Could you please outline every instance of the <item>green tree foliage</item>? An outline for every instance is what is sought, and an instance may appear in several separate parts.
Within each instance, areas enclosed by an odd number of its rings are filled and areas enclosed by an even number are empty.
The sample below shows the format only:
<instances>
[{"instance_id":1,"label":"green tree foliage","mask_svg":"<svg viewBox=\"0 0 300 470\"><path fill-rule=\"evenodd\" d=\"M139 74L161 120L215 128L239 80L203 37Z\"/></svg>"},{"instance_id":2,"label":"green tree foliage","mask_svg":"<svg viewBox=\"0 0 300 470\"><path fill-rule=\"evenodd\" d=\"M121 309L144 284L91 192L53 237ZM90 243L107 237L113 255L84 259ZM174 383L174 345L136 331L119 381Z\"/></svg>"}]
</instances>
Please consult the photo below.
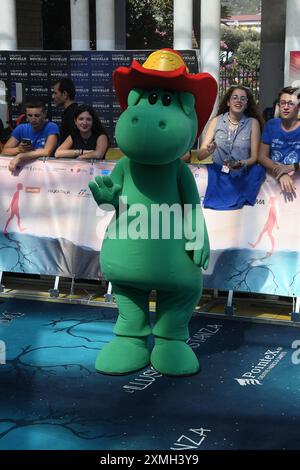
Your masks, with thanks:
<instances>
[{"instance_id":1,"label":"green tree foliage","mask_svg":"<svg viewBox=\"0 0 300 470\"><path fill-rule=\"evenodd\" d=\"M173 0L128 0L126 6L127 26L126 45L128 49L155 49L165 47L172 47L173 41Z\"/></svg>"},{"instance_id":2,"label":"green tree foliage","mask_svg":"<svg viewBox=\"0 0 300 470\"><path fill-rule=\"evenodd\" d=\"M240 43L239 47L236 54L236 58L239 65L243 67L247 71L252 71L259 67L260 63L260 41L253 41L247 40Z\"/></svg>"},{"instance_id":3,"label":"green tree foliage","mask_svg":"<svg viewBox=\"0 0 300 470\"><path fill-rule=\"evenodd\" d=\"M259 13L261 10L261 0L222 0L222 5L227 7L231 10L231 15L236 15L255 14Z\"/></svg>"},{"instance_id":4,"label":"green tree foliage","mask_svg":"<svg viewBox=\"0 0 300 470\"><path fill-rule=\"evenodd\" d=\"M261 36L259 31L253 30L249 30L244 33L244 40L255 41L260 41Z\"/></svg>"},{"instance_id":5,"label":"green tree foliage","mask_svg":"<svg viewBox=\"0 0 300 470\"><path fill-rule=\"evenodd\" d=\"M260 33L254 30L244 31L236 28L221 26L221 51L220 60L222 65L226 65L232 63L234 57L241 66L242 64L240 62L241 54L237 55L238 50L241 45L245 42L247 43L250 51L252 46L253 51L251 53L252 56L255 57L260 54ZM256 65L255 68L258 68L259 58L255 61ZM245 47L244 44L242 50Z\"/></svg>"},{"instance_id":6,"label":"green tree foliage","mask_svg":"<svg viewBox=\"0 0 300 470\"><path fill-rule=\"evenodd\" d=\"M222 2L221 7L221 17L222 19L229 18L232 14L231 9L228 7L230 6L224 5Z\"/></svg>"},{"instance_id":7,"label":"green tree foliage","mask_svg":"<svg viewBox=\"0 0 300 470\"><path fill-rule=\"evenodd\" d=\"M241 42L245 40L245 34L240 30L236 28L227 27L225 26L221 26L221 40L225 42L229 51L233 53L237 51L239 46Z\"/></svg>"}]
</instances>

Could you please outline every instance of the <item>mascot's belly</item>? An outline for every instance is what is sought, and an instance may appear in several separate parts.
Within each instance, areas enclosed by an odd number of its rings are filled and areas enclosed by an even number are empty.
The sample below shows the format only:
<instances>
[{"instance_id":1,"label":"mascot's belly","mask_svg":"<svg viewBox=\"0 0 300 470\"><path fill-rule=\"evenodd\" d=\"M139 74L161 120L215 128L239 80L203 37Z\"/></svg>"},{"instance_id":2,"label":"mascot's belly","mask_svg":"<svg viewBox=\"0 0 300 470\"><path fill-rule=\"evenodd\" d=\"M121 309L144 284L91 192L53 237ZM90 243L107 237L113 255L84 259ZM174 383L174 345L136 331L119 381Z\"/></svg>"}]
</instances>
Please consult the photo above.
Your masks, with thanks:
<instances>
[{"instance_id":1,"label":"mascot's belly","mask_svg":"<svg viewBox=\"0 0 300 470\"><path fill-rule=\"evenodd\" d=\"M101 270L109 281L143 288L143 286L153 289L174 289L195 286L196 289L202 281L202 273L200 268L195 265L184 247L186 241L182 240L134 240L106 239L103 244L100 256L100 260Z\"/></svg>"},{"instance_id":2,"label":"mascot's belly","mask_svg":"<svg viewBox=\"0 0 300 470\"><path fill-rule=\"evenodd\" d=\"M108 280L128 285L145 286L151 289L166 288L174 289L193 285L198 286L202 279L201 269L194 264L185 249L185 243L183 221L183 210L177 184L177 170L180 163L174 162L168 165L154 166L147 166L135 165L125 157L126 173L124 179L122 196L126 196L129 210L126 214L121 212L118 218L110 224L109 230L113 237L104 239L101 251L100 260L101 270ZM129 212L135 207L137 211L134 216ZM147 240L138 238L139 233ZM174 208L176 216L174 214L170 208ZM162 210L163 214L158 215L159 210Z\"/></svg>"}]
</instances>

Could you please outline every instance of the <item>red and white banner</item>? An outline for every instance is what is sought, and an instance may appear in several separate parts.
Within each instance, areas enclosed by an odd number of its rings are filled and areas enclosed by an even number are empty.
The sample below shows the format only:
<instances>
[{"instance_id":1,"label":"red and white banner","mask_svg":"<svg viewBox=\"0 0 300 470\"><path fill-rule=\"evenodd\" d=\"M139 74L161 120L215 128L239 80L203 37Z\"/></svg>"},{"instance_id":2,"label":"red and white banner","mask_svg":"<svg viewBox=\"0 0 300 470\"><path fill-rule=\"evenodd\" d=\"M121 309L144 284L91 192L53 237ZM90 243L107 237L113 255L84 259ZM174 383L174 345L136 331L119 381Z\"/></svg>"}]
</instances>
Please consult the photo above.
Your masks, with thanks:
<instances>
[{"instance_id":1,"label":"red and white banner","mask_svg":"<svg viewBox=\"0 0 300 470\"><path fill-rule=\"evenodd\" d=\"M113 162L100 162L92 164L88 162L55 160L37 161L24 167L18 175L11 175L8 169L9 157L0 157L0 271L24 272L82 278L96 278L100 276L98 257L106 227L112 215L98 209L88 188L88 182L98 175L108 175L114 166ZM203 209L208 229L211 247L211 258L208 270L204 274L204 287L226 290L235 290L292 296L300 296L300 227L298 222L299 204L297 197L288 199L281 193L279 183L272 177L268 175L258 195L255 206L232 211L218 211ZM207 171L205 165L190 166L202 199L204 195L207 183ZM295 177L295 195L300 193L300 179Z\"/></svg>"}]
</instances>

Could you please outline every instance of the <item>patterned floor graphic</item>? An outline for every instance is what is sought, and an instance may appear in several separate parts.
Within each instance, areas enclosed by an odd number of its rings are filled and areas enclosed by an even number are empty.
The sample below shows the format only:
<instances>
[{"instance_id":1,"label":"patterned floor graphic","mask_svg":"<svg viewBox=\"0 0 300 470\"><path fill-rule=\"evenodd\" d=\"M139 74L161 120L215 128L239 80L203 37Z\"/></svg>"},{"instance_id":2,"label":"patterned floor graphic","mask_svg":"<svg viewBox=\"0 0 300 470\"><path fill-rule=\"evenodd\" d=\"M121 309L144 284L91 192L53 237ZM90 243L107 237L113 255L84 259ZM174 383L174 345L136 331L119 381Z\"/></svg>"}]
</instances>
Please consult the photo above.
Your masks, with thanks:
<instances>
[{"instance_id":1,"label":"patterned floor graphic","mask_svg":"<svg viewBox=\"0 0 300 470\"><path fill-rule=\"evenodd\" d=\"M98 350L113 337L112 331L117 314L116 309L39 301L0 299L0 385L1 389L0 408L0 449L91 449L104 450L173 449L177 450L300 449L299 433L300 421L300 355L295 347L300 345L300 329L285 322L281 325L254 322L246 320L201 315L193 317L190 325L191 337L189 341L201 363L202 369L196 376L183 378L163 377L149 366L145 370L127 376L111 377L95 373L94 362Z\"/></svg>"}]
</instances>

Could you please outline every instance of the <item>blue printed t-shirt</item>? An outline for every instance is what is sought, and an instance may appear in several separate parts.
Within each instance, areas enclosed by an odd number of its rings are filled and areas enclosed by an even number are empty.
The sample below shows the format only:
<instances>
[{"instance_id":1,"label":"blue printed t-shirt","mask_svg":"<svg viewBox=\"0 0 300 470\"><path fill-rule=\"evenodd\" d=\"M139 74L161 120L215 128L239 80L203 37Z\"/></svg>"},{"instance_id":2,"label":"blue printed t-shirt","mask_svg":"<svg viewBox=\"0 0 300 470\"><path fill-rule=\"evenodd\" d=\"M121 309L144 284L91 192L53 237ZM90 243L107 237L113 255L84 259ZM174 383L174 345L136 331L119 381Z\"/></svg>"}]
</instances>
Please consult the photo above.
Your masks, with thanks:
<instances>
[{"instance_id":1,"label":"blue printed t-shirt","mask_svg":"<svg viewBox=\"0 0 300 470\"><path fill-rule=\"evenodd\" d=\"M276 118L268 121L265 126L262 135L262 142L270 146L270 156L273 161L285 164L292 164L296 162L300 162L300 126L294 130L288 132L282 129L281 124L281 118Z\"/></svg>"},{"instance_id":2,"label":"blue printed t-shirt","mask_svg":"<svg viewBox=\"0 0 300 470\"><path fill-rule=\"evenodd\" d=\"M23 138L27 138L31 140L33 149L43 148L47 139L49 135L59 135L59 129L56 123L50 122L45 122L44 127L38 131L34 131L32 127L29 123L25 124L21 124L14 129L11 135L20 142Z\"/></svg>"}]
</instances>

